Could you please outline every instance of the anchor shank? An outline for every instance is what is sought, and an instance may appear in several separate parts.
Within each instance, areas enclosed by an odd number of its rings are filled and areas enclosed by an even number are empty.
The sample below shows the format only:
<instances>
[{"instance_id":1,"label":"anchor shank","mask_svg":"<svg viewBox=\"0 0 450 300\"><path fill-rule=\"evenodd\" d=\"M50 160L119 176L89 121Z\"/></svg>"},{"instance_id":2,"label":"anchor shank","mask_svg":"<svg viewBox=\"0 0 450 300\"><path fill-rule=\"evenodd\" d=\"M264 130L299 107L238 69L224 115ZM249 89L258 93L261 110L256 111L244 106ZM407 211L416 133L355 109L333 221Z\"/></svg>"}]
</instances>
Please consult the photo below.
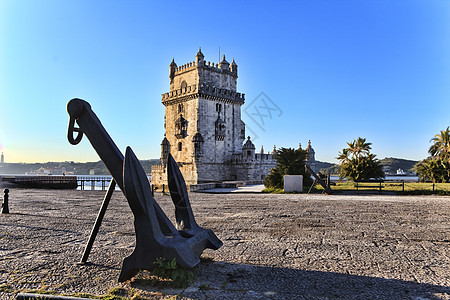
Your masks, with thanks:
<instances>
[{"instance_id":1,"label":"anchor shank","mask_svg":"<svg viewBox=\"0 0 450 300\"><path fill-rule=\"evenodd\" d=\"M71 118L75 119L81 130L87 137L95 150L104 163L119 187L123 192L123 165L124 157L123 155L105 129L96 115L92 110L90 105L86 101L75 98L68 103L67 109Z\"/></svg>"}]
</instances>

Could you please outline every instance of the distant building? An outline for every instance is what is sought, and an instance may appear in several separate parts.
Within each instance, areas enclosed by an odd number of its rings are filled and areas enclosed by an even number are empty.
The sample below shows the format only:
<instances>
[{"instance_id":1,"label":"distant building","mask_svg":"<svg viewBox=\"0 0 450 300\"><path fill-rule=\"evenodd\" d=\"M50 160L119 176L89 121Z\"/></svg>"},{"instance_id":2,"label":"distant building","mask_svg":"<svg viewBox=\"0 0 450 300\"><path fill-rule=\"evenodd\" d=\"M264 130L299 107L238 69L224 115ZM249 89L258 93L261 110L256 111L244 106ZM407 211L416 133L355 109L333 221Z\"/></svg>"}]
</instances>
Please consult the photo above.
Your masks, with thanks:
<instances>
[{"instance_id":1,"label":"distant building","mask_svg":"<svg viewBox=\"0 0 450 300\"><path fill-rule=\"evenodd\" d=\"M4 155L2 151L1 158L1 162L0 160L1 164L4 164Z\"/></svg>"},{"instance_id":2,"label":"distant building","mask_svg":"<svg viewBox=\"0 0 450 300\"><path fill-rule=\"evenodd\" d=\"M397 175L406 175L405 171L400 168L398 168L396 172Z\"/></svg>"}]
</instances>

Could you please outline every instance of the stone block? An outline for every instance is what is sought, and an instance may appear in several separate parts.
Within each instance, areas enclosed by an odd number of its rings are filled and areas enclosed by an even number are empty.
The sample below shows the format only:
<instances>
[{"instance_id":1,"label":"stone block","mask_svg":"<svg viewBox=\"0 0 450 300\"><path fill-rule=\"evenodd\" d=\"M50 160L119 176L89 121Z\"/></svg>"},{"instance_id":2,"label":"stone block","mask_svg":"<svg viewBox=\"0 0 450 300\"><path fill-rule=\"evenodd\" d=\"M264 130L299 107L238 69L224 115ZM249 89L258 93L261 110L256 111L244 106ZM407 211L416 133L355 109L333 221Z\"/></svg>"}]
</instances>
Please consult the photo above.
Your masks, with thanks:
<instances>
[{"instance_id":1,"label":"stone block","mask_svg":"<svg viewBox=\"0 0 450 300\"><path fill-rule=\"evenodd\" d=\"M284 175L284 192L303 192L303 176L301 175Z\"/></svg>"}]
</instances>

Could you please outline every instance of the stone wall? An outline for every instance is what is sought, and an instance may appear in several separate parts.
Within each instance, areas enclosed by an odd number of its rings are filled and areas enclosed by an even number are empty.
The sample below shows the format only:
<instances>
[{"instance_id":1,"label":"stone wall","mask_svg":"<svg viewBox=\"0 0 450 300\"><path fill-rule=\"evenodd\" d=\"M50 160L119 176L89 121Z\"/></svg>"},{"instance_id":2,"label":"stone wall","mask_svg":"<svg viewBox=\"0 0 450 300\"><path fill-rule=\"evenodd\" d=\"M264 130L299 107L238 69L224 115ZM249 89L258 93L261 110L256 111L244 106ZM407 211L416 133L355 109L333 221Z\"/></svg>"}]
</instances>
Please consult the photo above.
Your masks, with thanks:
<instances>
[{"instance_id":1,"label":"stone wall","mask_svg":"<svg viewBox=\"0 0 450 300\"><path fill-rule=\"evenodd\" d=\"M203 84L212 86L229 90L236 91L237 81L237 76L234 76L231 72L227 70L223 70L216 67L212 67L207 65L199 68L199 74L200 82Z\"/></svg>"}]
</instances>

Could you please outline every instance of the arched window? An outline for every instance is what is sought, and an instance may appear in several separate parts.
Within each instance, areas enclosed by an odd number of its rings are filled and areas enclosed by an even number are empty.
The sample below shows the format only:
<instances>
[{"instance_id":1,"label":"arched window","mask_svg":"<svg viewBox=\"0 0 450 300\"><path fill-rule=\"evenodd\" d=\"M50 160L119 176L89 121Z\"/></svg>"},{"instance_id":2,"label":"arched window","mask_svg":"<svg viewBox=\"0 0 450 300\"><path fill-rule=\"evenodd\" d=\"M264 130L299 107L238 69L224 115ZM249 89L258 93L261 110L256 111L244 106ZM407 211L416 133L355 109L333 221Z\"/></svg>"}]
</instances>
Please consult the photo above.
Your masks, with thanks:
<instances>
[{"instance_id":1,"label":"arched window","mask_svg":"<svg viewBox=\"0 0 450 300\"><path fill-rule=\"evenodd\" d=\"M183 89L187 87L187 84L185 80L184 79L181 83L181 89Z\"/></svg>"},{"instance_id":2,"label":"arched window","mask_svg":"<svg viewBox=\"0 0 450 300\"><path fill-rule=\"evenodd\" d=\"M175 122L175 135L178 139L185 138L187 135L188 120L184 119L182 114L180 114L180 116Z\"/></svg>"},{"instance_id":3,"label":"arched window","mask_svg":"<svg viewBox=\"0 0 450 300\"><path fill-rule=\"evenodd\" d=\"M178 113L180 113L184 112L184 105L180 103L179 105L178 103Z\"/></svg>"},{"instance_id":4,"label":"arched window","mask_svg":"<svg viewBox=\"0 0 450 300\"><path fill-rule=\"evenodd\" d=\"M197 157L199 157L203 155L203 151L202 147L204 142L204 140L202 136L198 131L194 136L193 138L194 148L194 155Z\"/></svg>"},{"instance_id":5,"label":"arched window","mask_svg":"<svg viewBox=\"0 0 450 300\"><path fill-rule=\"evenodd\" d=\"M179 142L178 145L178 151L182 151L182 142Z\"/></svg>"}]
</instances>

